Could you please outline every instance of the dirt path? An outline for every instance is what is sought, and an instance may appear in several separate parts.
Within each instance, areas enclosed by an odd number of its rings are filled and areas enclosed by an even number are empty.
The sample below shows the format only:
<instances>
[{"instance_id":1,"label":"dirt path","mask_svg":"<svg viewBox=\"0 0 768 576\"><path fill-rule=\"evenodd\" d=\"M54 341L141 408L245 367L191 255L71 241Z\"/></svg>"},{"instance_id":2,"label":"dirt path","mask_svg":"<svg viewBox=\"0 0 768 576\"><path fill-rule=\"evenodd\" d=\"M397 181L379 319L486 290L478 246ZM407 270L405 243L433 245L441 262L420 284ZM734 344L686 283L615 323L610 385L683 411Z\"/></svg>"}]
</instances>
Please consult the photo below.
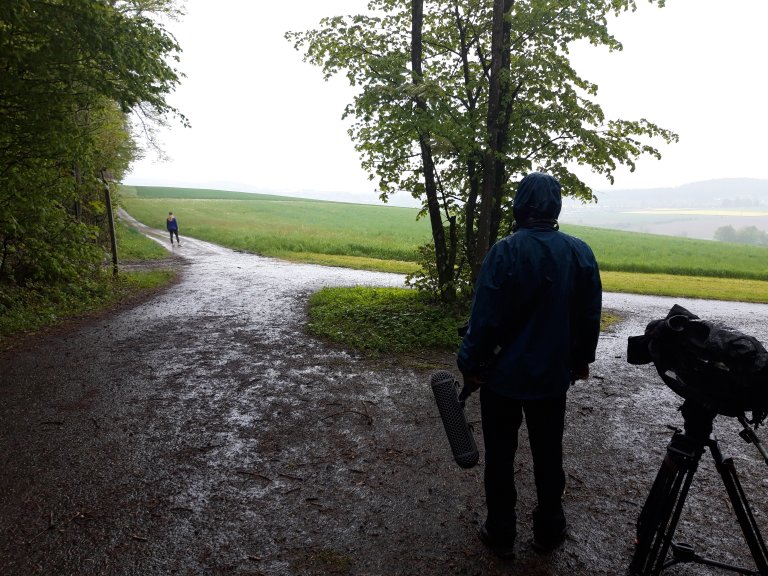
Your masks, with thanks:
<instances>
[{"instance_id":1,"label":"dirt path","mask_svg":"<svg viewBox=\"0 0 768 576\"><path fill-rule=\"evenodd\" d=\"M515 563L500 563L479 544L474 531L483 514L482 465L465 472L453 464L428 385L430 371L453 367L452 357L370 360L315 340L304 333L306 295L325 285L401 285L401 276L288 263L235 252L188 238L175 252L184 258L182 282L147 303L75 327L68 333L51 333L0 357L0 574L5 576L52 575L270 575L623 574L631 556L635 521L669 441L670 426L680 426L679 400L648 367L632 367L624 361L626 339L679 302L705 318L723 320L767 342L766 307L605 294L605 305L626 314L626 321L602 338L593 379L571 391L568 411L566 508L571 534L562 549L546 557L531 552L527 518L534 504L529 454L524 442L519 456L520 534ZM710 460L702 460L678 534L719 559L752 564ZM735 419L718 418L716 425L724 453L733 456L761 527L768 534L768 470L756 450L739 440ZM696 567L675 567L670 574L719 574ZM478 420L477 398L469 399L470 418ZM166 243L163 232L148 232Z\"/></svg>"}]
</instances>

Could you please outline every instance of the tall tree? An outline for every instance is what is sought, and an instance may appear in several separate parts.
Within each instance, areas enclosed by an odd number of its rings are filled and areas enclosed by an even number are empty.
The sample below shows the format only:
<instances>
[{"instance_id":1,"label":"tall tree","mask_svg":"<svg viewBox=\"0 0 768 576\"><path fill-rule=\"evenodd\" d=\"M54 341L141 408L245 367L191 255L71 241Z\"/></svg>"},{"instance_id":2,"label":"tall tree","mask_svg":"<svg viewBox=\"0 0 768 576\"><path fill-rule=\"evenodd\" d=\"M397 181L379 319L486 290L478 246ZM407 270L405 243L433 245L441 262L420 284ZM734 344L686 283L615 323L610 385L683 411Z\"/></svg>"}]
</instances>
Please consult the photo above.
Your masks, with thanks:
<instances>
[{"instance_id":1,"label":"tall tree","mask_svg":"<svg viewBox=\"0 0 768 576\"><path fill-rule=\"evenodd\" d=\"M442 295L453 293L446 286L468 293L473 281L472 271L482 259L489 245L511 228L511 193L517 180L533 169L547 170L562 182L566 194L589 201L593 191L573 172L574 165L585 165L611 181L618 166L633 167L641 155L660 156L652 141L675 141L678 136L645 120L608 119L594 99L598 87L577 75L568 58L569 44L580 39L618 51L622 44L607 31L607 15L635 9L635 0L428 0L419 11L411 0L370 0L367 14L324 18L317 29L286 34L309 63L321 66L326 77L343 73L358 92L343 114L354 121L349 130L365 169L378 181L380 196L385 202L390 195L403 190L422 200L433 227L432 261L414 281ZM428 182L423 143L431 150L435 193ZM434 221L433 198L440 202L441 222ZM440 228L447 229L445 250L439 244ZM450 230L463 229L461 238ZM411 40L418 31L419 46ZM421 56L413 59L417 47Z\"/></svg>"},{"instance_id":2,"label":"tall tree","mask_svg":"<svg viewBox=\"0 0 768 576\"><path fill-rule=\"evenodd\" d=\"M455 297L452 270L456 250L455 245L451 246L451 251L449 255L438 195L434 159L428 124L424 126L418 125L419 118L429 118L429 109L426 101L420 90L423 79L422 59L423 55L423 0L413 0L412 5L411 48L411 66L415 88L413 98L415 103L418 138L424 181L425 204L430 219L436 258L437 279L441 294L446 300L451 300ZM454 236L455 220L449 220L451 230L450 235Z\"/></svg>"}]
</instances>

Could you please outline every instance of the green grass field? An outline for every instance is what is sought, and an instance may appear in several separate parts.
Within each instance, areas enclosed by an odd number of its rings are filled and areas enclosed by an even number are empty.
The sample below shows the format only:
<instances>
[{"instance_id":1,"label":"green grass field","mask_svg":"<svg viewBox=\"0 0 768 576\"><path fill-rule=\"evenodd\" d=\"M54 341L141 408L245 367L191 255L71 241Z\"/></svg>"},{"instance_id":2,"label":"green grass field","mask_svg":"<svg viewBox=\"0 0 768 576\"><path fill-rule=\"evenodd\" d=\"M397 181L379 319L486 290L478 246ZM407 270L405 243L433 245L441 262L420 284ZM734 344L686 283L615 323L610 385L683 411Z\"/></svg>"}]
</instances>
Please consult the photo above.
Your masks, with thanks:
<instances>
[{"instance_id":1,"label":"green grass field","mask_svg":"<svg viewBox=\"0 0 768 576\"><path fill-rule=\"evenodd\" d=\"M416 248L430 240L430 229L426 219L416 221L417 209L337 203L259 194L213 190L137 187L125 189L121 202L131 215L148 225L163 229L166 212L173 209L179 221L181 233L234 248L286 259L324 264L400 272L415 271ZM604 275L606 290L768 302L768 248L576 226L564 225L562 230L583 239L592 246Z\"/></svg>"},{"instance_id":2,"label":"green grass field","mask_svg":"<svg viewBox=\"0 0 768 576\"><path fill-rule=\"evenodd\" d=\"M678 275L768 280L768 248L703 240L697 240L665 236L568 225L563 225L562 230L585 240L592 248L603 271L610 271L671 274Z\"/></svg>"},{"instance_id":3,"label":"green grass field","mask_svg":"<svg viewBox=\"0 0 768 576\"><path fill-rule=\"evenodd\" d=\"M164 230L166 214L171 210L175 212L182 234L234 248L276 257L286 257L296 253L368 259L413 262L415 248L428 241L431 234L427 220L415 221L416 209L381 206L336 203L257 194L197 190L137 187L137 197L123 197L121 202L129 213L144 224Z\"/></svg>"}]
</instances>

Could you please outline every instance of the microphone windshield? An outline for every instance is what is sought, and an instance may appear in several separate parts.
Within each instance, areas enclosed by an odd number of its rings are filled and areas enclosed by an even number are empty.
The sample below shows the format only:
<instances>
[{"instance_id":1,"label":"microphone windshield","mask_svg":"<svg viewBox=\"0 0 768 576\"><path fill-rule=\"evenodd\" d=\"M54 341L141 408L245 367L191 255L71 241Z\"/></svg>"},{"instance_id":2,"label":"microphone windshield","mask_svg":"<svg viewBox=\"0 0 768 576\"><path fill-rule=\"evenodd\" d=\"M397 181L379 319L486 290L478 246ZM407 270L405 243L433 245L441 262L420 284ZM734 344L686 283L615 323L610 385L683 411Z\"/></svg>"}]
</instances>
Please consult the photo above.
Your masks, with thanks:
<instances>
[{"instance_id":1,"label":"microphone windshield","mask_svg":"<svg viewBox=\"0 0 768 576\"><path fill-rule=\"evenodd\" d=\"M451 371L439 371L431 374L430 383L435 399L449 442L455 460L461 468L470 468L476 465L479 459L479 453L470 427L466 418L463 405L458 399L459 389L459 383Z\"/></svg>"}]
</instances>

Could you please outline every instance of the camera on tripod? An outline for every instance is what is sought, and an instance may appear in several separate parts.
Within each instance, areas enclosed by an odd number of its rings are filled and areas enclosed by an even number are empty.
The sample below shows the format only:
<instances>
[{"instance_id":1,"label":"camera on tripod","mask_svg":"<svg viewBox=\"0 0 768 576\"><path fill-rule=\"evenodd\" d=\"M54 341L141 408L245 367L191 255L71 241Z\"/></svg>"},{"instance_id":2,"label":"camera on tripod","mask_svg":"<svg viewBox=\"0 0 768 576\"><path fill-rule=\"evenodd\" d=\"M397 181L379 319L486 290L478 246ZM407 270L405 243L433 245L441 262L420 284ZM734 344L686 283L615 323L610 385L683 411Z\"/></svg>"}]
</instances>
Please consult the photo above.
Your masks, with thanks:
<instances>
[{"instance_id":1,"label":"camera on tripod","mask_svg":"<svg viewBox=\"0 0 768 576\"><path fill-rule=\"evenodd\" d=\"M627 361L631 364L645 364L653 362L662 380L679 395L716 414L738 417L747 412L752 412L751 424L760 425L768 414L768 353L761 343L753 337L728 327L703 320L683 307L675 304L665 318L649 322L643 335L628 338Z\"/></svg>"},{"instance_id":2,"label":"camera on tripod","mask_svg":"<svg viewBox=\"0 0 768 576\"><path fill-rule=\"evenodd\" d=\"M768 465L768 454L754 431L768 416L768 352L756 339L731 328L703 320L681 306L675 305L665 318L649 322L643 335L628 338L627 361L632 364L653 363L663 381L685 400L680 410L684 420L684 430L674 433L659 471L637 521L636 545L629 572L632 576L657 576L666 568L681 562L694 562L744 574L768 576L768 551L737 474L732 458L724 458L712 433L716 415L736 417L742 426L741 437L756 446ZM756 566L755 571L697 555L690 544L672 540L690 487L701 457L707 447L710 451ZM753 419L747 420L745 412L751 412ZM671 548L672 558L666 559Z\"/></svg>"}]
</instances>

